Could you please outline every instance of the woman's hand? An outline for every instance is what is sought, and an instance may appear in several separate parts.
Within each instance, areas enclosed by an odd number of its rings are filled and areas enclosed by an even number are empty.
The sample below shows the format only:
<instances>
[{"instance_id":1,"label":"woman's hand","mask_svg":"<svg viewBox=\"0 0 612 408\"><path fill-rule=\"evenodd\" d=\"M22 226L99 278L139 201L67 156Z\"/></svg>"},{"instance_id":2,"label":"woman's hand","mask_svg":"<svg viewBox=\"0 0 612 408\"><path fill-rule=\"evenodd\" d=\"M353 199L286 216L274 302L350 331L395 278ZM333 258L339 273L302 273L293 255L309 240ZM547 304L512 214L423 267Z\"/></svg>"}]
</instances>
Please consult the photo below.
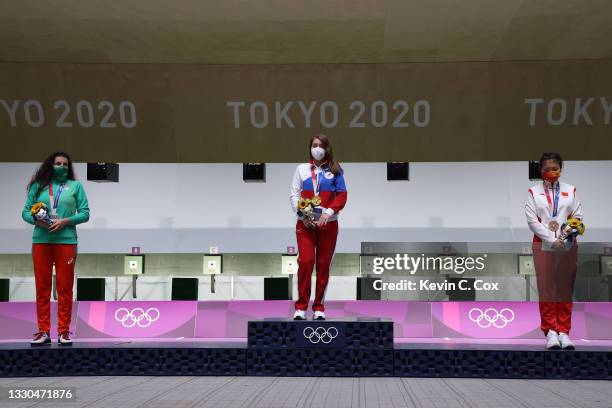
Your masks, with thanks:
<instances>
[{"instance_id":1,"label":"woman's hand","mask_svg":"<svg viewBox=\"0 0 612 408\"><path fill-rule=\"evenodd\" d=\"M35 225L40 227L43 228L48 229L50 225L45 222L38 220L36 220L35 223Z\"/></svg>"},{"instance_id":2,"label":"woman's hand","mask_svg":"<svg viewBox=\"0 0 612 408\"><path fill-rule=\"evenodd\" d=\"M49 228L49 232L56 232L60 230L66 226L69 225L69 220L68 218L64 218L62 219L58 219L53 222Z\"/></svg>"},{"instance_id":3,"label":"woman's hand","mask_svg":"<svg viewBox=\"0 0 612 408\"><path fill-rule=\"evenodd\" d=\"M552 248L557 251L561 251L565 250L565 244L564 242L560 240L553 241Z\"/></svg>"},{"instance_id":4,"label":"woman's hand","mask_svg":"<svg viewBox=\"0 0 612 408\"><path fill-rule=\"evenodd\" d=\"M316 225L320 227L324 226L328 223L328 219L331 217L328 214L324 213L323 213L316 224Z\"/></svg>"},{"instance_id":5,"label":"woman's hand","mask_svg":"<svg viewBox=\"0 0 612 408\"><path fill-rule=\"evenodd\" d=\"M302 220L303 224L308 228L314 228L315 226L314 222L308 217L306 216L304 216Z\"/></svg>"}]
</instances>

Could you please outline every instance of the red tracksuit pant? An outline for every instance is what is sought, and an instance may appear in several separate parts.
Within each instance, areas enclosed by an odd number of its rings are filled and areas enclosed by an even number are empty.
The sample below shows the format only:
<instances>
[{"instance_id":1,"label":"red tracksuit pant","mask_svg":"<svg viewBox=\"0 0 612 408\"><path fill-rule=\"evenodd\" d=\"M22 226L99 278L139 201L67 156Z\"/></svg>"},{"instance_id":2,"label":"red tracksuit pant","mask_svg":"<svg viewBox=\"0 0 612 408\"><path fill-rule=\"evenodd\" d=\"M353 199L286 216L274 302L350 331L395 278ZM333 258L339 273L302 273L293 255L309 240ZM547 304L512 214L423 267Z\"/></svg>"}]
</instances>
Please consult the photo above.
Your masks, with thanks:
<instances>
[{"instance_id":1,"label":"red tracksuit pant","mask_svg":"<svg viewBox=\"0 0 612 408\"><path fill-rule=\"evenodd\" d=\"M325 226L308 229L301 220L298 220L296 226L296 232L298 247L298 289L299 297L295 304L295 310L307 310L311 292L311 278L314 266L316 265L316 283L314 303L312 307L313 311L324 311L324 297L329 278L330 267L335 249L338 230L338 222L334 221L328 222Z\"/></svg>"},{"instance_id":2,"label":"red tracksuit pant","mask_svg":"<svg viewBox=\"0 0 612 408\"><path fill-rule=\"evenodd\" d=\"M541 251L541 242L533 242L533 252L539 297L539 306L541 318L541 329L545 334L550 330L569 334L571 328L572 298L577 267L577 246L575 245L568 251Z\"/></svg>"},{"instance_id":3,"label":"red tracksuit pant","mask_svg":"<svg viewBox=\"0 0 612 408\"><path fill-rule=\"evenodd\" d=\"M76 260L76 244L33 244L32 251L35 280L38 328L40 332L50 332L50 301L52 285L52 268L55 263L56 277L56 283L58 298L58 333L68 332L71 319L73 296L74 271Z\"/></svg>"}]
</instances>

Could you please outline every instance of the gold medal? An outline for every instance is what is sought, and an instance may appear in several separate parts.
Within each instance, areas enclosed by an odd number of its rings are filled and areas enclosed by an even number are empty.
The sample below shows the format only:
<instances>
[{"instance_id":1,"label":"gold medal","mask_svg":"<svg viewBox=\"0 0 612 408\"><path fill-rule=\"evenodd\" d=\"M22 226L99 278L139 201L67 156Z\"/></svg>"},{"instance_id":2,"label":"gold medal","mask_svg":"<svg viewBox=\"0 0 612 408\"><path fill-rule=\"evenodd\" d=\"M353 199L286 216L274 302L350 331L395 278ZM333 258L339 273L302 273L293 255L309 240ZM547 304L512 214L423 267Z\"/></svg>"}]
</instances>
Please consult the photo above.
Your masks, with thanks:
<instances>
[{"instance_id":1,"label":"gold medal","mask_svg":"<svg viewBox=\"0 0 612 408\"><path fill-rule=\"evenodd\" d=\"M316 196L311 199L311 203L315 206L317 206L321 204L321 198L318 196Z\"/></svg>"}]
</instances>

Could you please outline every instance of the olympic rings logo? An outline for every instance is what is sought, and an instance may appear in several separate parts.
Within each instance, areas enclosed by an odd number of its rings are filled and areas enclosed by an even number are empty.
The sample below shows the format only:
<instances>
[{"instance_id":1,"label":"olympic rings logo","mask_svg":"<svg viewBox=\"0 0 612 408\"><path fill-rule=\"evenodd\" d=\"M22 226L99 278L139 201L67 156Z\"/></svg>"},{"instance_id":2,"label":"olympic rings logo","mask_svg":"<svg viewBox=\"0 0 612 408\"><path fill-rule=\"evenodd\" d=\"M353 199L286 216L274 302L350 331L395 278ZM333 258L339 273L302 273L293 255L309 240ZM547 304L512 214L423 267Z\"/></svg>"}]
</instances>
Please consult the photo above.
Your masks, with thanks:
<instances>
[{"instance_id":1,"label":"olympic rings logo","mask_svg":"<svg viewBox=\"0 0 612 408\"><path fill-rule=\"evenodd\" d=\"M139 307L137 307L131 310L122 307L115 311L115 319L124 326L122 327L129 328L136 326L143 328L149 327L154 322L160 318L160 311L156 308L152 307L146 310Z\"/></svg>"},{"instance_id":2,"label":"olympic rings logo","mask_svg":"<svg viewBox=\"0 0 612 408\"><path fill-rule=\"evenodd\" d=\"M483 311L481 308L473 308L469 311L468 315L471 321L475 322L480 328L487 328L491 326L500 329L506 327L509 323L513 321L515 316L513 311L507 307L499 311L493 308L489 308Z\"/></svg>"},{"instance_id":3,"label":"olympic rings logo","mask_svg":"<svg viewBox=\"0 0 612 408\"><path fill-rule=\"evenodd\" d=\"M338 336L338 329L334 327L329 327L327 328L320 326L316 328L311 327L307 327L303 330L303 334L305 338L309 340L312 344L316 344L320 342L325 344L329 344L332 340Z\"/></svg>"}]
</instances>

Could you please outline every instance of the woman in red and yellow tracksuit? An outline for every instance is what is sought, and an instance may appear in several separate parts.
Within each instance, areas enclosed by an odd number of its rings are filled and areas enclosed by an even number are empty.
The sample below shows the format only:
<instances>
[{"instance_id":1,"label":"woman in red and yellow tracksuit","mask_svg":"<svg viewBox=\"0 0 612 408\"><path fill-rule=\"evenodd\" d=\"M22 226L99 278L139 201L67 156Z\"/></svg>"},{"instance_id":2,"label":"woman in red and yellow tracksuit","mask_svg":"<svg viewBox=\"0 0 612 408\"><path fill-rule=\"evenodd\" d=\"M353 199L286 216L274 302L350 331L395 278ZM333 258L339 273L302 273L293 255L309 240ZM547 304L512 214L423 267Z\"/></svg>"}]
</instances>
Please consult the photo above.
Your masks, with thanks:
<instances>
[{"instance_id":1,"label":"woman in red and yellow tracksuit","mask_svg":"<svg viewBox=\"0 0 612 408\"><path fill-rule=\"evenodd\" d=\"M537 280L541 321L541 328L547 338L546 349L573 349L574 346L569 337L571 326L572 298L577 267L577 244L575 239L564 242L561 238L561 225L567 220L573 218L582 220L582 206L576 195L576 188L569 184L558 181L563 163L561 156L556 153L544 153L540 160L540 164L543 182L532 186L529 190L525 209L528 226L534 234L533 243L533 254Z\"/></svg>"},{"instance_id":2,"label":"woman in red and yellow tracksuit","mask_svg":"<svg viewBox=\"0 0 612 408\"><path fill-rule=\"evenodd\" d=\"M88 221L89 217L88 201L82 184L75 180L72 162L69 155L63 152L57 152L52 154L42 163L29 184L27 197L22 213L22 218L30 224L34 225L32 251L36 291L38 330L30 344L35 345L50 344L50 299L52 284L52 270L55 265L58 298L58 344L63 345L71 345L69 327L71 319L73 296L74 270L77 256L77 240L76 225ZM40 212L36 218L32 212L32 207L38 203L44 203L47 216L43 218Z\"/></svg>"},{"instance_id":3,"label":"woman in red and yellow tracksuit","mask_svg":"<svg viewBox=\"0 0 612 408\"><path fill-rule=\"evenodd\" d=\"M344 208L347 198L347 193L342 169L335 159L329 138L322 134L317 134L311 138L309 145L310 162L298 165L292 181L290 198L292 209L297 215L296 232L298 247L298 287L299 297L295 304L295 310L294 319L299 320L305 319L311 292L311 279L313 268L316 264L317 275L314 302L312 308L314 312L314 319L321 320L325 319L324 297L329 278L330 267L335 249L338 230L338 213ZM313 200L313 211L309 216L299 208L300 200L303 204L305 199Z\"/></svg>"}]
</instances>

